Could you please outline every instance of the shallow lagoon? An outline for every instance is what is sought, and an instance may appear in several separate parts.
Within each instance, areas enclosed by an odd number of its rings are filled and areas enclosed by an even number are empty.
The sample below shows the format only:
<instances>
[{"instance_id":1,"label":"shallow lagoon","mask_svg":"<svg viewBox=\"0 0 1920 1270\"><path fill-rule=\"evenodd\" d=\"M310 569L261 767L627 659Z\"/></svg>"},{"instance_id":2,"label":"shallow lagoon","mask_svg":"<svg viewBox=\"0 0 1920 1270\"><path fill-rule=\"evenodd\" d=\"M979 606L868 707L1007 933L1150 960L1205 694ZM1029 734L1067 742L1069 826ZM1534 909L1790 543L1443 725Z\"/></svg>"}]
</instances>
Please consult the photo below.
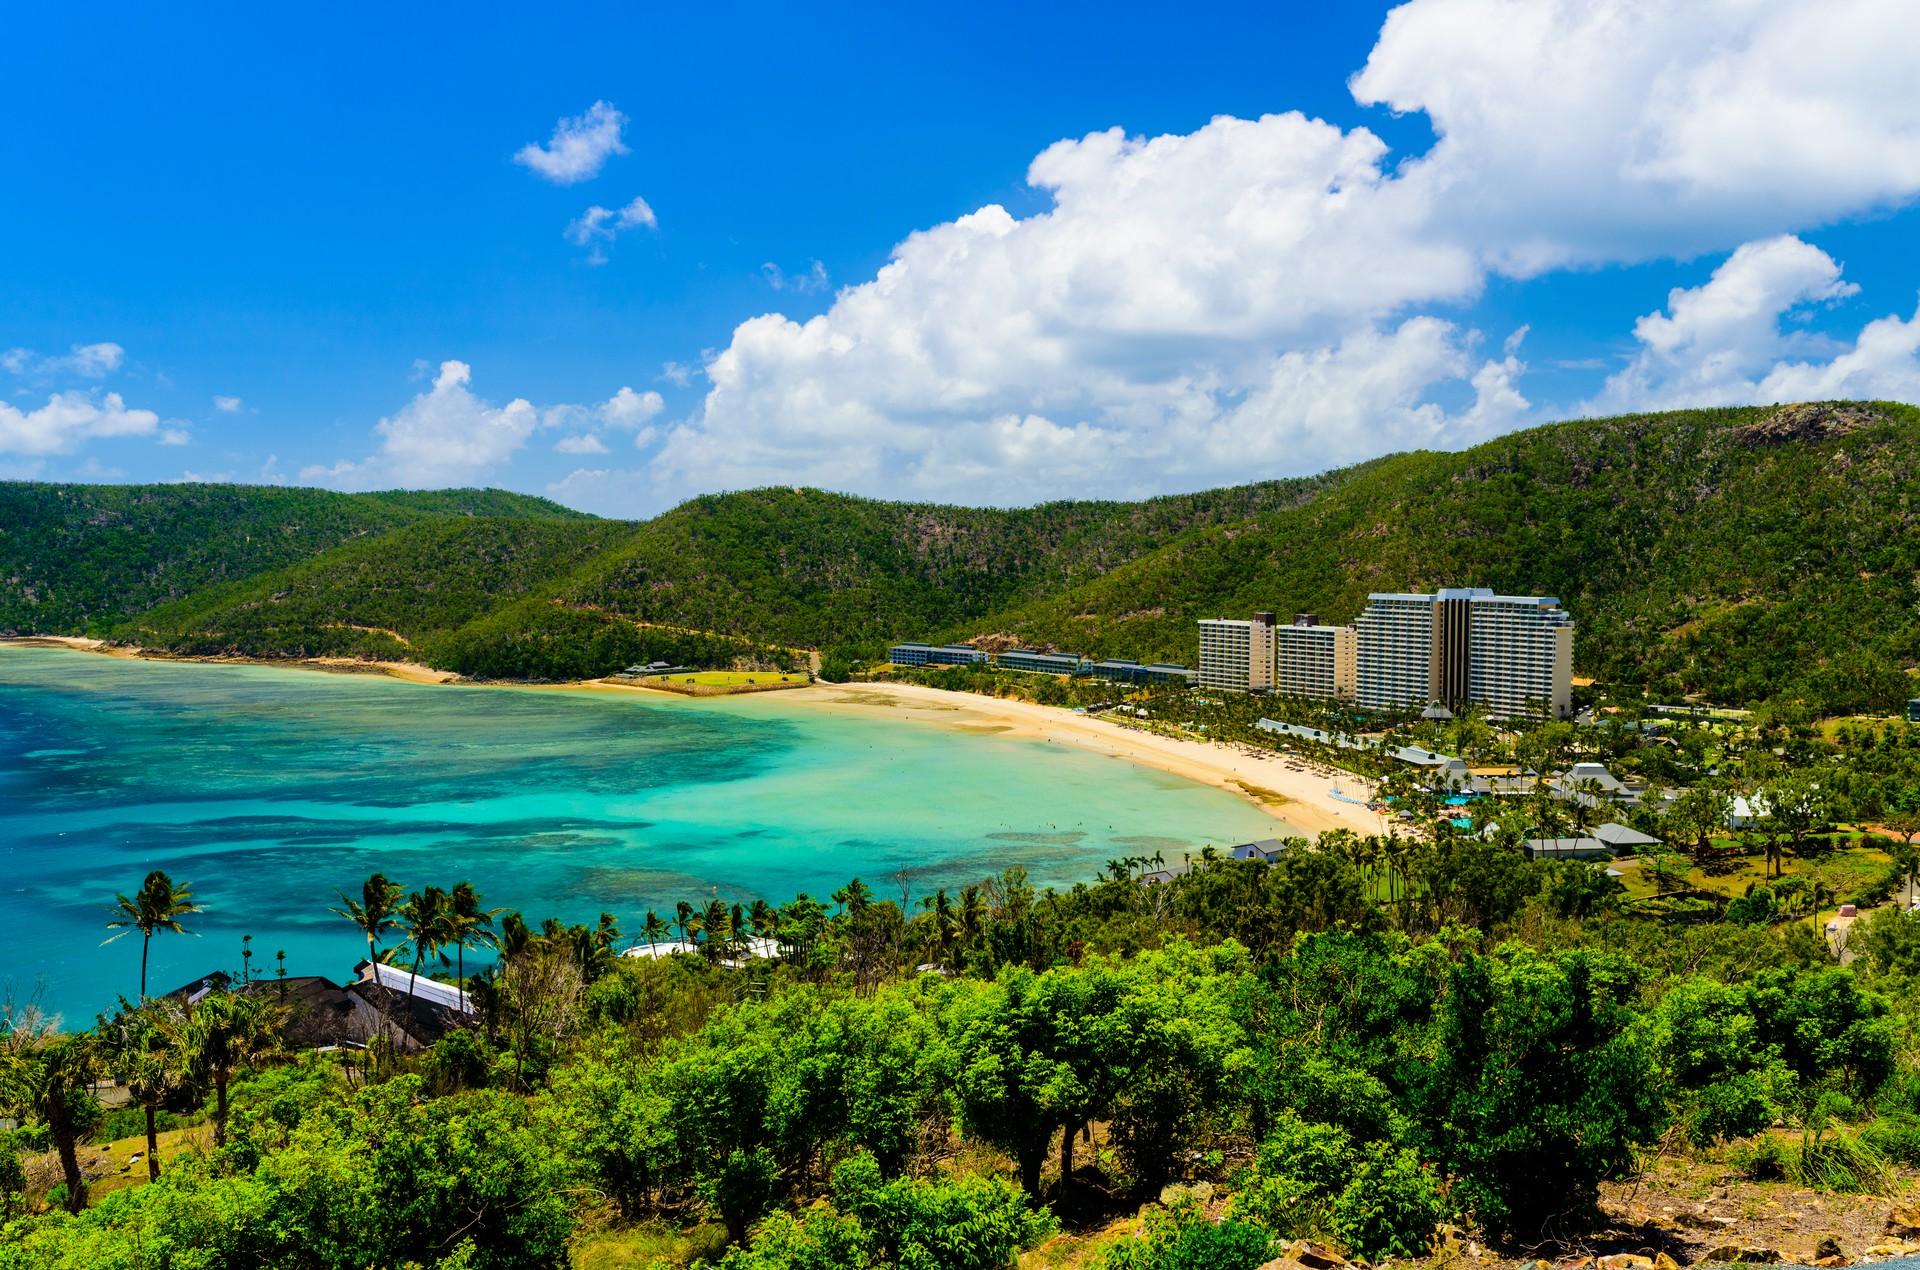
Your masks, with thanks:
<instances>
[{"instance_id":1,"label":"shallow lagoon","mask_svg":"<svg viewBox=\"0 0 1920 1270\"><path fill-rule=\"evenodd\" d=\"M915 897L1022 864L1041 885L1087 880L1112 856L1187 852L1275 834L1277 822L1231 794L1126 762L1060 746L820 709L784 694L699 701L622 693L418 685L382 677L269 667L148 662L34 647L0 646L0 976L20 996L40 983L47 1004L77 1021L137 987L137 935L102 949L108 904L155 866L189 882L210 911L192 923L198 937L156 937L149 986L161 992L213 968L238 969L242 933L253 934L255 974L273 972L275 950L286 950L288 971L345 977L365 945L328 907L376 868L410 886L471 880L489 903L588 923L610 910L630 934L648 907L668 914L677 900L784 901L802 889L821 897L857 874L882 898L899 898L905 868Z\"/></svg>"}]
</instances>

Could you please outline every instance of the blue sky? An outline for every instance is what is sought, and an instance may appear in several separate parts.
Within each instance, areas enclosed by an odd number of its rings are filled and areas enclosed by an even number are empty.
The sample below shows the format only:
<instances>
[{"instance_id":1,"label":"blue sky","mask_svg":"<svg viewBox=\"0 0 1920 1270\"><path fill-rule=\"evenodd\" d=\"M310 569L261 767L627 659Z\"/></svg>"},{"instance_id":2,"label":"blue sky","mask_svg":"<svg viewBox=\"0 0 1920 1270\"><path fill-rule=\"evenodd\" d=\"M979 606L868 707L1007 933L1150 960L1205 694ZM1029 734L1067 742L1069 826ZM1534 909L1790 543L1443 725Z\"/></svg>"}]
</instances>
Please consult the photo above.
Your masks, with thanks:
<instances>
[{"instance_id":1,"label":"blue sky","mask_svg":"<svg viewBox=\"0 0 1920 1270\"><path fill-rule=\"evenodd\" d=\"M49 479L296 481L340 488L498 483L612 514L649 515L694 492L782 482L898 497L1002 503L1173 490L1318 469L1410 445L1449 446L1567 414L1818 395L1920 397L1913 198L1920 193L1919 57L1900 3L1721 0L1678 15L1561 0L1418 0L1388 21L1388 5L1216 7L739 7L703 14L606 8L421 12L43 7L14 15L0 154L0 475ZM576 160L517 157L569 130L583 134Z\"/></svg>"}]
</instances>

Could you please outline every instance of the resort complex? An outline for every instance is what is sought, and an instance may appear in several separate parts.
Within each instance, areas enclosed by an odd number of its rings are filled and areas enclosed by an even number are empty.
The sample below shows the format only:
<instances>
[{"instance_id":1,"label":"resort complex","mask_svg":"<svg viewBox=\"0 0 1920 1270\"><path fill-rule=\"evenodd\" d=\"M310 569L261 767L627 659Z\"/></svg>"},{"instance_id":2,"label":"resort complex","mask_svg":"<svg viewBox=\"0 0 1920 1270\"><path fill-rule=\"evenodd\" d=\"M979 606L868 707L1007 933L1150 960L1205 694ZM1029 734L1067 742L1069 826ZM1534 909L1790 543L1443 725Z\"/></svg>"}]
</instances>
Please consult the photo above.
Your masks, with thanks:
<instances>
[{"instance_id":1,"label":"resort complex","mask_svg":"<svg viewBox=\"0 0 1920 1270\"><path fill-rule=\"evenodd\" d=\"M1571 712L1572 618L1553 597L1498 595L1488 588L1451 588L1432 593L1374 593L1352 626L1327 626L1314 613L1298 613L1291 625L1277 626L1272 612L1255 612L1250 620L1206 619L1199 622L1200 686L1221 690L1347 700L1375 709L1482 707L1497 718L1533 715L1566 716Z\"/></svg>"},{"instance_id":2,"label":"resort complex","mask_svg":"<svg viewBox=\"0 0 1920 1270\"><path fill-rule=\"evenodd\" d=\"M901 666L949 666L990 665L997 669L1017 672L1091 678L1140 685L1192 685L1197 673L1185 665L1174 663L1143 663L1123 659L1093 660L1076 653L1062 653L1031 649L1011 649L993 654L970 645L934 645L910 642L891 645L888 658L890 664Z\"/></svg>"}]
</instances>

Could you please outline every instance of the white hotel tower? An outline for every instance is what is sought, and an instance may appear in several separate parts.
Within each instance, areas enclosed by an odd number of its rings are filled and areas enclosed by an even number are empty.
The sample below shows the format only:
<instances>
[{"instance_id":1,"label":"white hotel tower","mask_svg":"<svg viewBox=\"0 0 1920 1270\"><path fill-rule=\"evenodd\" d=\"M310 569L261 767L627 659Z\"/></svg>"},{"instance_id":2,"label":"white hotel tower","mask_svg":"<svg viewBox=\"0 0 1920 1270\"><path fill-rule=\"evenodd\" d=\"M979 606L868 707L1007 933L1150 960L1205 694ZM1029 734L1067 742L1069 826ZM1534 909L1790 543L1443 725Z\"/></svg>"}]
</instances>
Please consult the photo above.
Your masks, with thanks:
<instances>
[{"instance_id":1,"label":"white hotel tower","mask_svg":"<svg viewBox=\"0 0 1920 1270\"><path fill-rule=\"evenodd\" d=\"M1199 686L1226 691L1276 691L1292 695L1353 699L1363 708L1388 709L1480 705L1497 717L1546 714L1562 718L1571 713L1572 619L1553 597L1498 595L1486 588L1451 588L1432 593L1374 593L1353 627L1322 626L1312 614L1300 614L1292 625L1276 628L1272 613L1255 613L1251 621L1216 619L1200 621Z\"/></svg>"}]
</instances>

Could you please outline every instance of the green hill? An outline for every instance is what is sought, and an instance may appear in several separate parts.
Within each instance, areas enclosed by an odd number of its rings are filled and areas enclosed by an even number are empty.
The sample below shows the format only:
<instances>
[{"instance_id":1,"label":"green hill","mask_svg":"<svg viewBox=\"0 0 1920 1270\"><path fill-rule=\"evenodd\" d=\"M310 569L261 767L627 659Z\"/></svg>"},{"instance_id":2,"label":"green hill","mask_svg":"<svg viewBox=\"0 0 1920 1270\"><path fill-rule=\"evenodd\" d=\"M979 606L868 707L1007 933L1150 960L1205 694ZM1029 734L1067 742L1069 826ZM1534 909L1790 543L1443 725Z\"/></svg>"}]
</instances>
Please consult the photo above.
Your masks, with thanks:
<instances>
[{"instance_id":1,"label":"green hill","mask_svg":"<svg viewBox=\"0 0 1920 1270\"><path fill-rule=\"evenodd\" d=\"M1479 584L1510 592L1559 595L1576 617L1576 671L1673 694L1695 691L1731 704L1797 695L1828 711L1895 708L1911 691L1909 674L1920 654L1920 410L1900 404L1692 411L1548 425L1452 454L1408 453L1382 460L1304 505L1185 535L1097 580L938 634L961 637L990 629L1095 654L1194 658L1196 618L1262 609L1317 611L1325 621L1350 621L1371 592Z\"/></svg>"},{"instance_id":2,"label":"green hill","mask_svg":"<svg viewBox=\"0 0 1920 1270\"><path fill-rule=\"evenodd\" d=\"M137 613L218 585L296 563L348 542L431 519L474 515L580 519L581 514L544 500L492 489L348 494L282 487L193 484L122 486L0 482L0 631L21 634L99 632Z\"/></svg>"},{"instance_id":3,"label":"green hill","mask_svg":"<svg viewBox=\"0 0 1920 1270\"><path fill-rule=\"evenodd\" d=\"M1327 475L1135 502L1064 502L1004 511L893 503L793 488L700 497L647 522L603 522L501 491L360 495L239 487L0 486L0 630L114 631L123 639L193 652L407 656L471 673L546 678L605 672L632 658L760 655L777 644L877 656L890 639L1001 634L1092 654L1195 659L1195 619L1267 608L1350 621L1370 590L1469 585L1561 596L1577 618L1576 670L1615 682L1739 704L1792 695L1825 712L1896 708L1920 659L1920 409L1860 403L1680 412L1548 425L1456 453L1405 453Z\"/></svg>"}]
</instances>

